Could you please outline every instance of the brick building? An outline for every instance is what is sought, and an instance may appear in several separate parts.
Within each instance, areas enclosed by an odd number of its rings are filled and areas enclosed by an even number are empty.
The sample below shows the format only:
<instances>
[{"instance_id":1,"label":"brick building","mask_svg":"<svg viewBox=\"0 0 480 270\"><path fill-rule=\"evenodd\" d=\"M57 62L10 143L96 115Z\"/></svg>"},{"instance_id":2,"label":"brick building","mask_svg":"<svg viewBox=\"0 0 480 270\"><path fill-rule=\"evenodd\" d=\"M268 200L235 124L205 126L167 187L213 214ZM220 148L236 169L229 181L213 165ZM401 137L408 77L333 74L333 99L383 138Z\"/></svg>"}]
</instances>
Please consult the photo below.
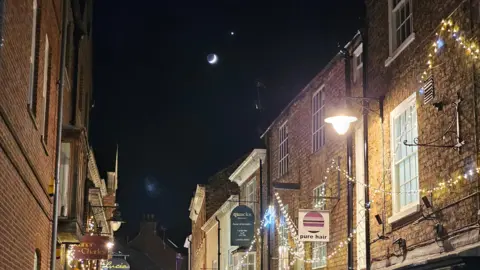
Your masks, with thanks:
<instances>
[{"instance_id":1,"label":"brick building","mask_svg":"<svg viewBox=\"0 0 480 270\"><path fill-rule=\"evenodd\" d=\"M205 185L197 185L197 186L194 196L191 201L189 210L190 212L190 218L192 221L192 232L190 253L191 259L191 269L209 269L211 266L211 262L206 261L207 250L206 243L206 235L203 229L205 224L224 204L233 195L238 195L239 191L237 185L229 180L229 177L245 158L245 156L236 161L228 167L221 170L208 179L208 183Z\"/></svg>"},{"instance_id":2,"label":"brick building","mask_svg":"<svg viewBox=\"0 0 480 270\"><path fill-rule=\"evenodd\" d=\"M308 262L295 259L294 253L289 251L290 247L296 250L300 243L296 243L286 225L286 218L281 211L277 210L279 218L275 234L271 236L270 266L264 269L289 269L290 264L296 269L343 269L347 268L346 248L341 243L348 239L347 226L347 179L343 174L339 175L336 169L330 169L331 165L339 166L342 170L346 170L346 159L347 149L345 137L337 135L332 127L324 123L325 117L345 105L347 82L352 95L358 95L362 86L362 49L360 36L356 35L351 42L346 45L343 52L338 53L285 108L262 136L266 140L268 169L267 176L272 184L272 202L278 210L279 206L275 193L281 199L293 223L298 223L298 209L321 209L330 210L330 241L326 244L318 242L304 242L305 258ZM353 220L360 240L364 231L363 213L359 212L363 207L363 190L359 188L354 193L354 211ZM364 263L364 241L354 242L354 252L355 270ZM361 147L356 147L355 155L362 156ZM353 136L357 142L357 135L362 133L356 128ZM336 197L332 199L322 199L321 196ZM327 254L332 254L338 249L334 256L327 258ZM363 247L358 250L356 246Z\"/></svg>"},{"instance_id":3,"label":"brick building","mask_svg":"<svg viewBox=\"0 0 480 270\"><path fill-rule=\"evenodd\" d=\"M239 199L240 204L247 206L253 210L255 217L255 234L259 228L266 206L266 201L264 200L263 209L260 208L260 202L266 193L261 193L261 180L264 182L260 174L263 172L260 169L260 162L265 165L266 149L254 149L229 177L229 179L238 185L240 190ZM245 253L248 247L241 249L235 250L233 256L237 256L231 261L239 263L243 257L245 257L244 262L248 269L262 269L261 264L262 241L256 241L253 253L246 256ZM264 256L264 263L267 257ZM263 183L263 187L267 186ZM237 265L233 265L233 267L237 267Z\"/></svg>"},{"instance_id":4,"label":"brick building","mask_svg":"<svg viewBox=\"0 0 480 270\"><path fill-rule=\"evenodd\" d=\"M480 72L478 68L480 17L479 1L443 0L419 1L406 0L394 1L368 1L367 5L368 33L368 55L366 63L368 78L368 91L370 96L385 96L383 131L378 117L369 117L369 170L371 185L387 190L381 191L371 210L371 249L372 269L452 269L453 264L464 264L465 256L479 255L479 204L478 149L479 121L477 116L479 109ZM460 97L458 123L454 104ZM374 219L375 214L382 218L384 227ZM478 261L476 266L467 269L478 269Z\"/></svg>"},{"instance_id":5,"label":"brick building","mask_svg":"<svg viewBox=\"0 0 480 270\"><path fill-rule=\"evenodd\" d=\"M56 83L59 79L61 17L61 1L11 0L2 0L0 4L0 35L1 41L0 54L0 150L0 184L2 191L0 197L0 208L2 213L0 217L2 241L0 252L0 265L6 269L49 269L52 213L52 191L54 175L56 148L57 90Z\"/></svg>"},{"instance_id":6,"label":"brick building","mask_svg":"<svg viewBox=\"0 0 480 270\"><path fill-rule=\"evenodd\" d=\"M4 213L0 218L3 230L3 246L10 248L0 251L0 265L9 269L49 269L51 256L52 206L54 192L59 192L59 219L56 269L65 268L66 244L78 243L85 230L90 211L85 211L85 205L100 198L101 192L94 192L95 188L102 191L102 183L94 172L88 156L94 156L88 145L88 122L92 91L91 68L91 34L92 4L90 0L53 1L23 0L2 0L0 4L0 82L0 135L0 182L4 190L0 203ZM56 149L57 136L58 84L62 68L65 72L63 114L62 149ZM67 3L68 21L65 61L65 66L60 68L61 50L62 15L63 3ZM61 151L60 186L54 187L56 150Z\"/></svg>"},{"instance_id":7,"label":"brick building","mask_svg":"<svg viewBox=\"0 0 480 270\"><path fill-rule=\"evenodd\" d=\"M139 233L130 241L126 242L120 240L116 241L115 251L120 255L127 255L126 259L132 269L168 270L188 270L188 258L181 254L178 246L159 230L159 226L154 215L152 214L146 214L140 225Z\"/></svg>"}]
</instances>

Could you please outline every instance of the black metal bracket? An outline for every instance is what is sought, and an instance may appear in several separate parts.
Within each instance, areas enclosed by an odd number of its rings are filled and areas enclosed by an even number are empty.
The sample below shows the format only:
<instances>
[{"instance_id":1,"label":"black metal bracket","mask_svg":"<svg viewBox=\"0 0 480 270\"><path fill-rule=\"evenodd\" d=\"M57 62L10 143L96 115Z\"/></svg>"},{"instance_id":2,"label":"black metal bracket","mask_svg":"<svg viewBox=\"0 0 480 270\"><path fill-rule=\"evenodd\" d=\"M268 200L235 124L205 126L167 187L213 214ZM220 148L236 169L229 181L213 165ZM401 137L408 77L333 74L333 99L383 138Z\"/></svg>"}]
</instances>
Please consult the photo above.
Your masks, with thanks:
<instances>
[{"instance_id":1,"label":"black metal bracket","mask_svg":"<svg viewBox=\"0 0 480 270\"><path fill-rule=\"evenodd\" d=\"M403 144L406 146L430 147L443 148L453 148L459 151L462 146L465 145L465 141L461 139L460 134L460 125L459 106L462 100L459 94L457 92L457 100L453 104L455 107L456 130L455 136L455 140L456 140L454 144L435 144L439 139L426 143L420 143L418 137L414 138L412 143L408 143L408 141L404 139ZM439 102L434 104L435 107L440 110L439 108L443 108L443 103ZM444 133L442 137L444 140L445 135L449 133L454 133L450 131L451 125Z\"/></svg>"},{"instance_id":2,"label":"black metal bracket","mask_svg":"<svg viewBox=\"0 0 480 270\"><path fill-rule=\"evenodd\" d=\"M360 106L364 109L364 114L368 114L368 112L370 112L380 116L382 123L384 119L384 113L383 109L384 97L382 96L377 98L375 97L352 97L346 96L345 98L349 99L358 100L362 101L362 104L356 104ZM370 109L369 104L370 101L374 101L378 102L379 106L379 107L378 111Z\"/></svg>"}]
</instances>

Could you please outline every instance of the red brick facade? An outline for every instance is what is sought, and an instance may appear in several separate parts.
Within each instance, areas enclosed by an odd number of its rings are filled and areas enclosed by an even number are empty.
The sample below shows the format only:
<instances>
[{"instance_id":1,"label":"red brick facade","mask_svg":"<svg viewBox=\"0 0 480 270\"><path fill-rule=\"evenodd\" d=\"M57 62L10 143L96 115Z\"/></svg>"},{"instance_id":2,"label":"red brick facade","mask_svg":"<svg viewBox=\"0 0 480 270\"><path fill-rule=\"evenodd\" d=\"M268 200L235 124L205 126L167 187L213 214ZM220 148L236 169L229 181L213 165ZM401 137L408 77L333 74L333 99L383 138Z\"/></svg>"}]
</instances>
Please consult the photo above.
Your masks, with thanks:
<instances>
[{"instance_id":1,"label":"red brick facade","mask_svg":"<svg viewBox=\"0 0 480 270\"><path fill-rule=\"evenodd\" d=\"M338 136L331 126L325 124L325 143L317 151L313 151L313 118L312 99L314 94L319 90L324 92L326 114L332 114L336 109L345 104L345 57L339 53L302 91L279 116L270 127L265 136L269 153L267 157L268 167L271 183L296 183L300 185L300 190L290 190L272 189L272 193L277 192L284 204L288 206L289 215L296 224L298 220L298 209L313 209L313 190L324 182L326 186L326 196L335 196L340 192L340 199L326 200L326 209L331 211L330 216L330 241L327 246L327 254L332 253L339 243L347 239L347 202L346 198L347 182L345 177L341 178L340 191L337 187L337 173L334 169L327 173L327 169L331 164L332 159L340 159L342 169L346 169L346 145L345 136ZM288 130L288 171L281 176L279 169L280 153L280 127L286 123ZM342 248L337 254L327 261L326 269L343 269L347 268L346 248ZM278 234L274 234L271 245L273 258L278 258ZM357 77L354 83L352 74L352 90L354 96L361 90L361 78ZM357 36L347 48L351 54L358 47L359 41ZM311 243L305 242L306 259L310 259L312 255ZM310 263L299 262L296 267L304 267L299 269L312 269ZM278 260L272 259L270 269L279 269ZM294 241L289 234L289 241L292 246ZM290 254L289 261L294 258ZM278 210L278 205L276 201L275 206ZM282 215L279 211L276 215ZM276 200L274 195L272 201Z\"/></svg>"},{"instance_id":2,"label":"red brick facade","mask_svg":"<svg viewBox=\"0 0 480 270\"><path fill-rule=\"evenodd\" d=\"M442 20L452 21L452 27L457 27L470 46L470 41L476 41L474 51L478 49L479 29L479 1L434 0L430 1L413 1L413 40L397 53L389 51L389 1L367 1L369 44L368 70L369 96L385 96L384 142L382 146L381 127L378 117L370 117L369 140L370 147L369 166L370 180L373 186L385 186L386 191L392 191L395 184L393 172L395 168L392 164L393 157L391 112L411 95L415 95L418 124L418 133L419 143L450 145L454 143L451 132L441 139L451 123L455 124L455 106L451 104L456 101L458 92L462 100L459 106L460 116L460 137L466 142L459 151L452 148L418 147L418 172L420 189L428 190L440 186L444 181L448 188L428 193L424 192L419 195L413 211L400 218L393 208L392 195L388 194L374 203L371 213L371 237L374 241L377 235L382 233L382 226L377 224L373 216L377 214L384 217L386 240L377 241L371 246L372 258L372 269L387 269L419 263L425 264L427 258L431 260L440 260L444 252L459 252L477 245L480 239L478 227L479 218L478 189L479 178L477 174L469 175L470 171L474 172L478 166L479 102L479 60L469 56L464 47L452 37L453 32L442 31ZM435 97L430 103L424 104L424 95L420 90L424 84L419 82L424 71L433 73L435 92ZM437 39L436 32L445 44L432 53L432 45ZM425 196L434 207L428 209L420 198ZM393 242L399 239L405 240L405 250ZM443 110L437 110L433 103L444 102ZM450 187L448 181L451 178L460 180ZM434 61L430 71L427 63L430 58ZM422 215L427 215L435 212L427 221ZM435 228L444 228L443 232L437 233ZM468 179L461 179L465 173ZM452 130L455 134L455 125Z\"/></svg>"},{"instance_id":3,"label":"red brick facade","mask_svg":"<svg viewBox=\"0 0 480 270\"><path fill-rule=\"evenodd\" d=\"M0 147L0 183L2 190L0 197L0 234L2 238L2 247L0 251L0 265L6 269L34 269L34 254L37 253L39 269L49 269L52 202L49 189L54 177L57 106L57 92L56 83L58 79L60 52L60 0L50 1L37 1L37 14L35 66L33 85L34 95L33 101L29 103L30 75L30 60L32 49L32 36L34 5L34 0L7 0L2 2L1 27L0 32L3 42L0 52ZM48 36L49 52L45 58L46 36ZM43 95L44 82L46 86L46 95ZM44 125L46 130L42 133Z\"/></svg>"}]
</instances>

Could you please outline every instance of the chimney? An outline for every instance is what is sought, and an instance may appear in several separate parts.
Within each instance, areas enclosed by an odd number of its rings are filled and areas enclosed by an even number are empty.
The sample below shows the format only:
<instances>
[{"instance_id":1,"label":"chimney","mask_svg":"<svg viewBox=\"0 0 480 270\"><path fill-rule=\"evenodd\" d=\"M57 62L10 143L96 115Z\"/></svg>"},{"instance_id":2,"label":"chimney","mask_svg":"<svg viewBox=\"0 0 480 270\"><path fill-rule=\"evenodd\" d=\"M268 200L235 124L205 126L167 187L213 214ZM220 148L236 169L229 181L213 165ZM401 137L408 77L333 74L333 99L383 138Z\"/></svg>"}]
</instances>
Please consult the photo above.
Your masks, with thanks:
<instances>
[{"instance_id":1,"label":"chimney","mask_svg":"<svg viewBox=\"0 0 480 270\"><path fill-rule=\"evenodd\" d=\"M156 232L157 223L155 219L155 215L153 214L146 214L144 215L144 219L142 222L142 229L143 233L145 233L149 235L153 235L155 236L157 235Z\"/></svg>"}]
</instances>

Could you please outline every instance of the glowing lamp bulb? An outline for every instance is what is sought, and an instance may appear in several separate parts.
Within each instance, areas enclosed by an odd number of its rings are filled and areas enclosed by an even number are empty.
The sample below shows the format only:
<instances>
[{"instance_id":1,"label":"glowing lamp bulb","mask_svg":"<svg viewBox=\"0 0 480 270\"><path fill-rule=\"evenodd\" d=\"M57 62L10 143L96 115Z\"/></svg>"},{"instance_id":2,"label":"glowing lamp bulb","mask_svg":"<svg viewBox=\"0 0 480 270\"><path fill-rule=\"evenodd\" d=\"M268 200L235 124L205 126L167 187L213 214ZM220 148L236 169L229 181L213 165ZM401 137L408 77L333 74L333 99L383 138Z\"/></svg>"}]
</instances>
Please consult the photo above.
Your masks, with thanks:
<instances>
[{"instance_id":1,"label":"glowing lamp bulb","mask_svg":"<svg viewBox=\"0 0 480 270\"><path fill-rule=\"evenodd\" d=\"M343 135L347 132L349 128L351 123L357 121L357 118L353 116L332 116L334 117L329 117L325 119L325 123L331 123L335 130L338 134Z\"/></svg>"},{"instance_id":2,"label":"glowing lamp bulb","mask_svg":"<svg viewBox=\"0 0 480 270\"><path fill-rule=\"evenodd\" d=\"M114 243L113 242L109 242L106 244L108 249L111 249L114 245Z\"/></svg>"}]
</instances>

